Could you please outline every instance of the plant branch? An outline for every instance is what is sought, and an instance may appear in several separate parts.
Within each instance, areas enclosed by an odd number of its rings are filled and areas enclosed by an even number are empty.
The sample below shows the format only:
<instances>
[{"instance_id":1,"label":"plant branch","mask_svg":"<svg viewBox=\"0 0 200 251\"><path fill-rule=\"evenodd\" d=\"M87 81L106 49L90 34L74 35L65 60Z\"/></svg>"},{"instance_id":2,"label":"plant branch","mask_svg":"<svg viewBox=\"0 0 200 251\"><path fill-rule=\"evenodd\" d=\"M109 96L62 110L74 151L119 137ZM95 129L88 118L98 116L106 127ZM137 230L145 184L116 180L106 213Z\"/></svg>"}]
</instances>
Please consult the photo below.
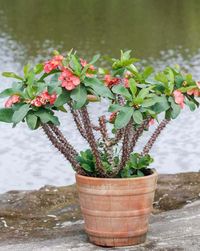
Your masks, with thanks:
<instances>
[{"instance_id":1,"label":"plant branch","mask_svg":"<svg viewBox=\"0 0 200 251\"><path fill-rule=\"evenodd\" d=\"M100 155L93 132L92 126L86 106L85 108L84 106L81 110L82 121L83 121L84 126L87 137L87 140L90 146L95 158L96 162L96 167L97 171L100 176L101 177L105 177L105 173L101 160Z\"/></svg>"},{"instance_id":2,"label":"plant branch","mask_svg":"<svg viewBox=\"0 0 200 251\"><path fill-rule=\"evenodd\" d=\"M142 134L143 132L148 126L150 118L147 118L147 119L143 121L143 122L134 133L131 140L130 146L128 152L128 158L129 158L131 153L132 153L135 146L138 140Z\"/></svg>"},{"instance_id":3,"label":"plant branch","mask_svg":"<svg viewBox=\"0 0 200 251\"><path fill-rule=\"evenodd\" d=\"M143 155L144 155L148 154L151 149L153 146L158 137L164 128L166 127L170 120L164 119L163 119L161 123L158 126L152 135L147 143L143 149L142 154Z\"/></svg>"},{"instance_id":4,"label":"plant branch","mask_svg":"<svg viewBox=\"0 0 200 251\"><path fill-rule=\"evenodd\" d=\"M42 128L48 138L54 146L55 147L63 154L66 159L70 162L74 169L77 173L83 175L87 175L83 170L79 164L75 159L75 157L74 152L71 152L71 148L69 143L63 145L59 140L54 134L54 133L51 129L51 127L47 124L42 124Z\"/></svg>"},{"instance_id":5,"label":"plant branch","mask_svg":"<svg viewBox=\"0 0 200 251\"><path fill-rule=\"evenodd\" d=\"M109 138L108 133L106 126L106 118L104 114L103 116L99 117L99 124L100 132L102 136L102 139L105 145L105 151L107 155L108 161L112 166L113 162L112 164L113 161L113 147L112 147L113 145L109 143L111 142Z\"/></svg>"},{"instance_id":6,"label":"plant branch","mask_svg":"<svg viewBox=\"0 0 200 251\"><path fill-rule=\"evenodd\" d=\"M132 129L133 123L132 124L132 119L131 119L125 128L124 136L122 146L122 155L120 164L119 169L119 171L122 170L125 164L129 157L128 153L130 145L130 134Z\"/></svg>"},{"instance_id":7,"label":"plant branch","mask_svg":"<svg viewBox=\"0 0 200 251\"><path fill-rule=\"evenodd\" d=\"M74 121L78 130L83 138L87 140L87 138L84 127L81 120L80 115L78 110L74 110L71 104L69 104L70 110L72 114Z\"/></svg>"}]
</instances>

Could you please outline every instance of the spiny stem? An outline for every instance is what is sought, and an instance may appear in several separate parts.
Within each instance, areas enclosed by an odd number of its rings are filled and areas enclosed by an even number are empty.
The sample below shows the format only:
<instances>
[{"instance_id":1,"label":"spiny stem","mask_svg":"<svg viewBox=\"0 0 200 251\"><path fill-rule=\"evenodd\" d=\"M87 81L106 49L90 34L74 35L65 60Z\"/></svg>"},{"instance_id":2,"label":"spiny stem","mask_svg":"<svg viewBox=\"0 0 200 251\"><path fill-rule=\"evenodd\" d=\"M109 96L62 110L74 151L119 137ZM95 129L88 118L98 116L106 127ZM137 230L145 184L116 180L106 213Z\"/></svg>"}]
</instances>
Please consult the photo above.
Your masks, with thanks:
<instances>
[{"instance_id":1,"label":"spiny stem","mask_svg":"<svg viewBox=\"0 0 200 251\"><path fill-rule=\"evenodd\" d=\"M106 119L104 114L103 116L99 117L99 124L100 132L102 136L103 141L106 142L108 139L108 134L106 126Z\"/></svg>"},{"instance_id":2,"label":"spiny stem","mask_svg":"<svg viewBox=\"0 0 200 251\"><path fill-rule=\"evenodd\" d=\"M46 124L42 124L42 128L44 131L46 135L51 142L64 156L71 164L76 172L79 174L83 175L87 175L83 170L77 161L75 160L74 155L70 150L71 149L67 149L66 146L64 146L54 134L52 131L50 126Z\"/></svg>"},{"instance_id":3,"label":"spiny stem","mask_svg":"<svg viewBox=\"0 0 200 251\"><path fill-rule=\"evenodd\" d=\"M80 115L78 110L74 110L71 104L69 104L70 110L72 114L74 121L78 130L83 138L87 140L87 138L84 127L81 120Z\"/></svg>"},{"instance_id":4,"label":"spiny stem","mask_svg":"<svg viewBox=\"0 0 200 251\"><path fill-rule=\"evenodd\" d=\"M98 173L100 177L105 177L105 173L101 160L100 155L93 132L92 126L91 123L88 112L86 107L83 107L81 110L82 121L83 121L84 126L87 137L87 140L90 146L95 158L96 162L96 168Z\"/></svg>"},{"instance_id":5,"label":"spiny stem","mask_svg":"<svg viewBox=\"0 0 200 251\"><path fill-rule=\"evenodd\" d=\"M122 153L121 162L119 167L119 171L122 170L125 164L129 157L128 155L128 151L130 146L130 135L131 129L133 125L132 122L132 118L127 125L125 129L123 142L122 145Z\"/></svg>"},{"instance_id":6,"label":"spiny stem","mask_svg":"<svg viewBox=\"0 0 200 251\"><path fill-rule=\"evenodd\" d=\"M143 149L142 154L143 155L144 155L148 154L151 149L153 146L158 137L162 131L166 126L169 122L171 120L164 119L159 125L154 132L147 143Z\"/></svg>"},{"instance_id":7,"label":"spiny stem","mask_svg":"<svg viewBox=\"0 0 200 251\"><path fill-rule=\"evenodd\" d=\"M132 153L135 146L139 138L142 134L145 129L146 127L147 129L150 119L151 118L147 118L147 119L143 121L143 122L134 133L132 137L128 152L128 158L129 158L131 153Z\"/></svg>"},{"instance_id":8,"label":"spiny stem","mask_svg":"<svg viewBox=\"0 0 200 251\"><path fill-rule=\"evenodd\" d=\"M76 157L78 154L78 153L74 148L67 140L59 129L59 128L52 124L50 124L48 125L60 141L66 149L70 151L72 155Z\"/></svg>"},{"instance_id":9,"label":"spiny stem","mask_svg":"<svg viewBox=\"0 0 200 251\"><path fill-rule=\"evenodd\" d=\"M99 117L99 122L100 132L102 136L102 139L105 145L105 151L107 155L108 161L112 166L113 162L112 164L113 160L113 149L108 136L108 133L106 125L106 118L104 114L103 116Z\"/></svg>"}]
</instances>

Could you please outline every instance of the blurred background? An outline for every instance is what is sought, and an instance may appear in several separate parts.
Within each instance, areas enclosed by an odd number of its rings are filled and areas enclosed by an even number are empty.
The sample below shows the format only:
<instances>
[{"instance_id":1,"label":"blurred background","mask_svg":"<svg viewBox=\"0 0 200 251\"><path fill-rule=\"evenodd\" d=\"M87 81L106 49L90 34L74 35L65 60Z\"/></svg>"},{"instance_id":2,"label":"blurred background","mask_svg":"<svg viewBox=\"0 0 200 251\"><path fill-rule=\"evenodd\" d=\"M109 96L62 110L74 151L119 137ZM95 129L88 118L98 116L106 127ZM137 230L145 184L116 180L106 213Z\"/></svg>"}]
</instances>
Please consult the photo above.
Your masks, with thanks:
<instances>
[{"instance_id":1,"label":"blurred background","mask_svg":"<svg viewBox=\"0 0 200 251\"><path fill-rule=\"evenodd\" d=\"M65 51L75 48L83 58L90 59L94 53L108 54L117 58L120 49L131 49L135 58L142 58L142 64L153 64L157 70L169 65L179 64L192 73L200 80L200 0L84 0L0 0L0 72L7 71L14 71L21 74L22 65L28 62L40 62L50 57L53 50ZM19 125L13 130L10 125L0 123L0 193L15 189L31 189L38 188L46 184L55 185L67 185L74 182L74 173L69 164L50 144L41 130L31 131L24 125ZM200 130L200 111L190 112L186 108L178 118L178 119L170 124L156 143L152 151L155 161L153 165L160 173L174 173L200 170L200 158L199 154L200 144L198 137ZM70 115L62 115L61 118L63 131L73 144L80 150L86 147L85 143L74 130L74 125ZM90 111L94 113L104 113L107 108L103 105L95 104ZM12 82L0 76L0 91ZM2 106L5 100L0 100ZM142 147L140 142L138 148Z\"/></svg>"}]
</instances>

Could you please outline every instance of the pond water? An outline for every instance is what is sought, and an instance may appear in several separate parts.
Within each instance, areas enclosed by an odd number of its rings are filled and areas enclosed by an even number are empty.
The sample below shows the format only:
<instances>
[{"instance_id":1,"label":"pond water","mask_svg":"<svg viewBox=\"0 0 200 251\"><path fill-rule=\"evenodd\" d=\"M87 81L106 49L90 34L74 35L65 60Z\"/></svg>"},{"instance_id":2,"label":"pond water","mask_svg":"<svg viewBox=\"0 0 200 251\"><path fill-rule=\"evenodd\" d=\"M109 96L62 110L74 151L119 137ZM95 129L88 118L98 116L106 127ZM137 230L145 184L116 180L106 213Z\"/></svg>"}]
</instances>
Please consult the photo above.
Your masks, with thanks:
<instances>
[{"instance_id":1,"label":"pond water","mask_svg":"<svg viewBox=\"0 0 200 251\"><path fill-rule=\"evenodd\" d=\"M134 56L142 59L145 64L151 63L158 69L177 63L184 67L200 79L200 31L199 27L200 19L200 0L194 0L84 0L4 0L0 0L0 71L15 71L20 73L22 65L28 61L35 62L47 59L53 49L63 51L75 48L86 59L91 57L94 53L109 54L116 57L121 49L132 49ZM32 132L23 125L19 125L13 130L10 125L0 124L0 193L12 189L29 189L38 188L46 184L57 185L66 185L74 182L74 173L70 166L60 154L53 148L40 130ZM162 173L171 173L191 171L198 171L200 167L200 142L198 141L200 116L200 111L190 112L185 108L180 117L169 125L151 152L156 161L152 166ZM70 115L61 117L63 130L73 144L80 150L86 147L85 142L81 140L78 133L72 133L74 125ZM96 104L92 109L93 114L105 112L105 106ZM12 83L0 76L0 90ZM140 141L138 148L142 145Z\"/></svg>"}]
</instances>

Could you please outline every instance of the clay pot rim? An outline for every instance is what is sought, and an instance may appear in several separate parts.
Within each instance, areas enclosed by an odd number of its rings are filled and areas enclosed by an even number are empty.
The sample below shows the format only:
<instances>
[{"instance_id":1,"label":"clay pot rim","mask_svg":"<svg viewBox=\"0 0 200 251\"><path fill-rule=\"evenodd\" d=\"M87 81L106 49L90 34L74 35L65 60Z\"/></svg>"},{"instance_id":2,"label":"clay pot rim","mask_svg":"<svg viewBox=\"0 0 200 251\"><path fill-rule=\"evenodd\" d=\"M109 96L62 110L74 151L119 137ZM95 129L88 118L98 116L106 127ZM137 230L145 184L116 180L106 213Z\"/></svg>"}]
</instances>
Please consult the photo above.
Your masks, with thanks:
<instances>
[{"instance_id":1,"label":"clay pot rim","mask_svg":"<svg viewBox=\"0 0 200 251\"><path fill-rule=\"evenodd\" d=\"M143 180L158 176L158 174L156 170L157 169L151 169L153 173L149 175L141 177L125 178L107 178L93 177L81 175L76 173L77 174L75 174L77 178L79 178L83 180L83 179L86 180L97 180L95 181L99 180L104 181L102 180L107 181L123 181L138 180Z\"/></svg>"}]
</instances>

